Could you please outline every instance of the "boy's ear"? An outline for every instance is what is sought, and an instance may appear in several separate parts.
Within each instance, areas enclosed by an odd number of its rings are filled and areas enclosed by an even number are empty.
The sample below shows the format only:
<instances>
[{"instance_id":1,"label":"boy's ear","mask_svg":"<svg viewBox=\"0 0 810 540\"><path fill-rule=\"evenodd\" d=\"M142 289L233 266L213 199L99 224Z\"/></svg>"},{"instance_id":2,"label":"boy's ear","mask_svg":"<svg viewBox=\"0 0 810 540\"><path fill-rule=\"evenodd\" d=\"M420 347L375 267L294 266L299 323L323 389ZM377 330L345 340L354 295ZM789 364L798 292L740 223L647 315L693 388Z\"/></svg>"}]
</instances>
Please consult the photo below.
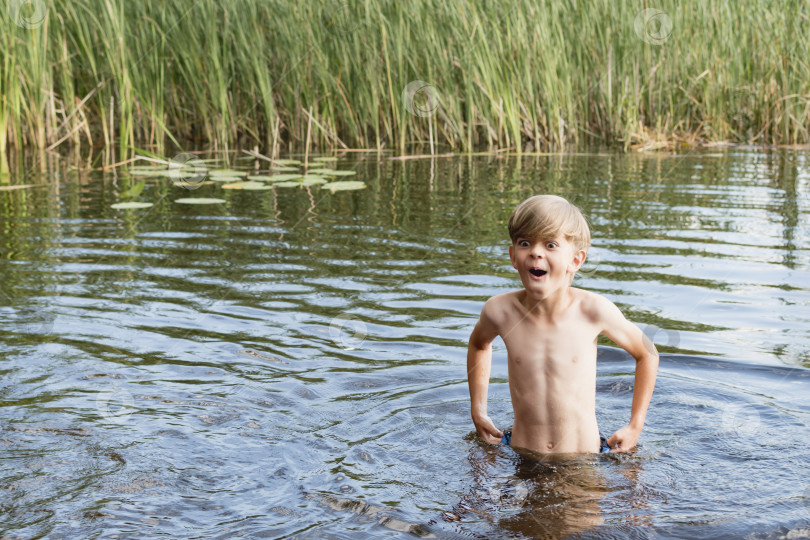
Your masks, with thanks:
<instances>
[{"instance_id":1,"label":"boy's ear","mask_svg":"<svg viewBox=\"0 0 810 540\"><path fill-rule=\"evenodd\" d=\"M580 250L575 253L571 263L569 263L569 272L573 273L579 270L586 260L587 254L585 250Z\"/></svg>"}]
</instances>

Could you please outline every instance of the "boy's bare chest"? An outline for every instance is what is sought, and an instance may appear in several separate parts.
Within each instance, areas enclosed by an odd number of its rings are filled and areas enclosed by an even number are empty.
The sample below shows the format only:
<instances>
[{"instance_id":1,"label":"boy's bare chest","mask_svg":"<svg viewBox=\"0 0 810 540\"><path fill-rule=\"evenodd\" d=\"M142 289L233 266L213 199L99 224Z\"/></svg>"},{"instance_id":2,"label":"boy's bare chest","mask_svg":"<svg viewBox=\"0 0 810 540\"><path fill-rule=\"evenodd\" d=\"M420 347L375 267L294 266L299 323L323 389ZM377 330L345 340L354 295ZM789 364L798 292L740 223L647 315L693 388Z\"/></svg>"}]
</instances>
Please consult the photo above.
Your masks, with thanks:
<instances>
[{"instance_id":1,"label":"boy's bare chest","mask_svg":"<svg viewBox=\"0 0 810 540\"><path fill-rule=\"evenodd\" d=\"M516 318L509 325L507 331L501 334L507 349L510 364L534 364L541 363L547 367L562 367L576 365L585 366L595 362L596 340L599 332L595 326L587 321L571 317L561 319L553 324L543 323L527 317Z\"/></svg>"}]
</instances>

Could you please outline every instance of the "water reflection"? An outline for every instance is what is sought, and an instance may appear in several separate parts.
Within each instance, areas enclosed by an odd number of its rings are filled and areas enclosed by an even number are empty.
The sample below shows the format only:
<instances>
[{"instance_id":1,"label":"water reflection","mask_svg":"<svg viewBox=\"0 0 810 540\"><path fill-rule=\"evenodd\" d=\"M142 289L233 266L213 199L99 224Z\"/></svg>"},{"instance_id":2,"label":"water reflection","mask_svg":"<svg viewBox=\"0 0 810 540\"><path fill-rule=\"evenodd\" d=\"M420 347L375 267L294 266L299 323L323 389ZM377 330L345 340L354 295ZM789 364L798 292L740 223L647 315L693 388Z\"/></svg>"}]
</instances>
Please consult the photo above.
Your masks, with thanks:
<instances>
[{"instance_id":1,"label":"water reflection","mask_svg":"<svg viewBox=\"0 0 810 540\"><path fill-rule=\"evenodd\" d=\"M807 370L784 369L784 365L810 365L810 250L808 161L802 152L729 151L680 155L487 156L433 161L342 158L370 186L362 192L328 194L313 188L225 194L215 185L200 186L193 195L226 198L220 207L186 207L172 203L188 190L150 180L142 195L157 204L143 213L109 209L132 180L67 171L37 190L0 192L0 528L10 537L90 537L103 529L107 535L377 537L407 529L443 537L666 536L701 537L788 534L807 522L805 457L810 444ZM611 297L664 352L661 371L638 454L537 464L524 461L510 449L481 446L473 439L464 366L467 337L485 299L519 286L507 255L505 221L514 205L537 191L553 191L581 203L594 228L594 251L576 285ZM626 424L633 365L603 342L598 349L597 417L604 430ZM504 347L496 342L489 414L502 426L511 421ZM697 355L723 355L729 362L705 360Z\"/></svg>"},{"instance_id":2,"label":"water reflection","mask_svg":"<svg viewBox=\"0 0 810 540\"><path fill-rule=\"evenodd\" d=\"M611 491L614 497L621 493L626 493L627 522L635 526L651 526L653 519L647 496L638 488L639 476L643 470L643 459L632 454L620 455L558 456L519 452L510 449L493 447L480 443L471 450L469 457L474 481L472 489L453 510L446 520L461 519L469 513L478 515L506 536L522 538L563 538L586 533L594 534L597 527L606 524L602 509L603 498ZM606 469L613 474L606 476Z\"/></svg>"}]
</instances>

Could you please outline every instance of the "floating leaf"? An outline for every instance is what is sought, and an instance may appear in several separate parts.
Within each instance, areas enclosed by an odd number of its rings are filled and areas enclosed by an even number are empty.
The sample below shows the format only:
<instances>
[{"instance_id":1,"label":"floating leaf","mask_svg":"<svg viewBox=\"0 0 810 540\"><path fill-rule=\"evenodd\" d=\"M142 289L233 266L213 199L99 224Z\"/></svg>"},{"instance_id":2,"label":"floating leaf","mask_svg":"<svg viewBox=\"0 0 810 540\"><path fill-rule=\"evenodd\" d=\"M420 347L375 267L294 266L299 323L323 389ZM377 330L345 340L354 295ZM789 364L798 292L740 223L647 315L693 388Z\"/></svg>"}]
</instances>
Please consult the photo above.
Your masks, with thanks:
<instances>
[{"instance_id":1,"label":"floating leaf","mask_svg":"<svg viewBox=\"0 0 810 540\"><path fill-rule=\"evenodd\" d=\"M319 162L331 162L336 161L339 159L337 157L331 156L319 156L321 157L317 157L313 158L313 161Z\"/></svg>"},{"instance_id":2,"label":"floating leaf","mask_svg":"<svg viewBox=\"0 0 810 540\"><path fill-rule=\"evenodd\" d=\"M294 172L298 171L298 167L290 166L273 166L272 168L272 172Z\"/></svg>"},{"instance_id":3,"label":"floating leaf","mask_svg":"<svg viewBox=\"0 0 810 540\"><path fill-rule=\"evenodd\" d=\"M118 209L138 209L152 207L154 203L140 202L121 202L123 203L118 203L111 205L111 208Z\"/></svg>"},{"instance_id":4,"label":"floating leaf","mask_svg":"<svg viewBox=\"0 0 810 540\"><path fill-rule=\"evenodd\" d=\"M174 202L184 204L215 204L227 202L223 199L211 198L182 198L174 201Z\"/></svg>"},{"instance_id":5,"label":"floating leaf","mask_svg":"<svg viewBox=\"0 0 810 540\"><path fill-rule=\"evenodd\" d=\"M327 182L324 178L310 175L305 175L302 184L306 186L311 185L324 184Z\"/></svg>"},{"instance_id":6,"label":"floating leaf","mask_svg":"<svg viewBox=\"0 0 810 540\"><path fill-rule=\"evenodd\" d=\"M237 176L219 176L215 175L213 176L209 176L209 180L216 182L223 182L230 183L241 180L241 178Z\"/></svg>"},{"instance_id":7,"label":"floating leaf","mask_svg":"<svg viewBox=\"0 0 810 540\"><path fill-rule=\"evenodd\" d=\"M161 169L154 167L131 167L128 172L132 176L146 176L159 175L165 169Z\"/></svg>"},{"instance_id":8,"label":"floating leaf","mask_svg":"<svg viewBox=\"0 0 810 540\"><path fill-rule=\"evenodd\" d=\"M328 189L333 192L338 191L355 190L362 189L366 187L366 183L359 181L338 181L332 182L322 185L322 189Z\"/></svg>"},{"instance_id":9,"label":"floating leaf","mask_svg":"<svg viewBox=\"0 0 810 540\"><path fill-rule=\"evenodd\" d=\"M314 169L309 169L306 174L317 175L323 175L331 171L331 169L326 169L312 168Z\"/></svg>"},{"instance_id":10,"label":"floating leaf","mask_svg":"<svg viewBox=\"0 0 810 540\"><path fill-rule=\"evenodd\" d=\"M220 186L224 189L254 190L261 190L272 189L272 185L267 185L260 182L254 182L242 182L230 184L227 184Z\"/></svg>"},{"instance_id":11,"label":"floating leaf","mask_svg":"<svg viewBox=\"0 0 810 540\"><path fill-rule=\"evenodd\" d=\"M174 182L173 185L177 187L189 188L189 182L180 181L178 182ZM204 185L209 185L214 183L213 181L207 180L209 181L198 182L194 182L193 185L194 188Z\"/></svg>"},{"instance_id":12,"label":"floating leaf","mask_svg":"<svg viewBox=\"0 0 810 540\"><path fill-rule=\"evenodd\" d=\"M317 174L328 176L349 176L357 174L355 171L345 171L330 169L324 168L326 169L317 169ZM309 172L315 172L315 170Z\"/></svg>"},{"instance_id":13,"label":"floating leaf","mask_svg":"<svg viewBox=\"0 0 810 540\"><path fill-rule=\"evenodd\" d=\"M242 188L244 190L253 191L268 190L273 189L273 184L266 184L259 182L244 182Z\"/></svg>"},{"instance_id":14,"label":"floating leaf","mask_svg":"<svg viewBox=\"0 0 810 540\"><path fill-rule=\"evenodd\" d=\"M302 162L298 160L292 159L274 159L273 162L282 165L302 165Z\"/></svg>"},{"instance_id":15,"label":"floating leaf","mask_svg":"<svg viewBox=\"0 0 810 540\"><path fill-rule=\"evenodd\" d=\"M208 172L210 176L234 176L236 177L247 176L247 171L242 171L231 169L214 169Z\"/></svg>"},{"instance_id":16,"label":"floating leaf","mask_svg":"<svg viewBox=\"0 0 810 540\"><path fill-rule=\"evenodd\" d=\"M268 181L273 182L277 182L293 180L302 178L302 174L280 174L278 175L274 175L270 177Z\"/></svg>"},{"instance_id":17,"label":"floating leaf","mask_svg":"<svg viewBox=\"0 0 810 540\"><path fill-rule=\"evenodd\" d=\"M301 182L291 181L287 181L283 182L276 182L271 186L278 187L299 187L303 185Z\"/></svg>"}]
</instances>

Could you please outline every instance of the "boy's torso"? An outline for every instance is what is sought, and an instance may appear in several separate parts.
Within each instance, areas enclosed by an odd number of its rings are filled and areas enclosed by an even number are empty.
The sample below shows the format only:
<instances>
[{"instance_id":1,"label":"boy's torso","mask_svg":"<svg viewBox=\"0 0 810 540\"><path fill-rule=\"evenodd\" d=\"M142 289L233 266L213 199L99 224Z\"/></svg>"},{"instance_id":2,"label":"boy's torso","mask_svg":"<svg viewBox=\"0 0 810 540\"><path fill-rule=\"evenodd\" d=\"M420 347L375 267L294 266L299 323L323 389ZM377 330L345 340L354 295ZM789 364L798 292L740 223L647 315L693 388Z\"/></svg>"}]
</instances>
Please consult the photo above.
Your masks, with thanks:
<instances>
[{"instance_id":1,"label":"boy's torso","mask_svg":"<svg viewBox=\"0 0 810 540\"><path fill-rule=\"evenodd\" d=\"M510 390L514 412L512 446L544 453L564 453L599 452L599 435L595 412L596 358L596 340L600 330L589 309L594 294L569 287L569 305L552 318L538 316L523 306L524 290L497 296L498 330L507 348Z\"/></svg>"}]
</instances>

